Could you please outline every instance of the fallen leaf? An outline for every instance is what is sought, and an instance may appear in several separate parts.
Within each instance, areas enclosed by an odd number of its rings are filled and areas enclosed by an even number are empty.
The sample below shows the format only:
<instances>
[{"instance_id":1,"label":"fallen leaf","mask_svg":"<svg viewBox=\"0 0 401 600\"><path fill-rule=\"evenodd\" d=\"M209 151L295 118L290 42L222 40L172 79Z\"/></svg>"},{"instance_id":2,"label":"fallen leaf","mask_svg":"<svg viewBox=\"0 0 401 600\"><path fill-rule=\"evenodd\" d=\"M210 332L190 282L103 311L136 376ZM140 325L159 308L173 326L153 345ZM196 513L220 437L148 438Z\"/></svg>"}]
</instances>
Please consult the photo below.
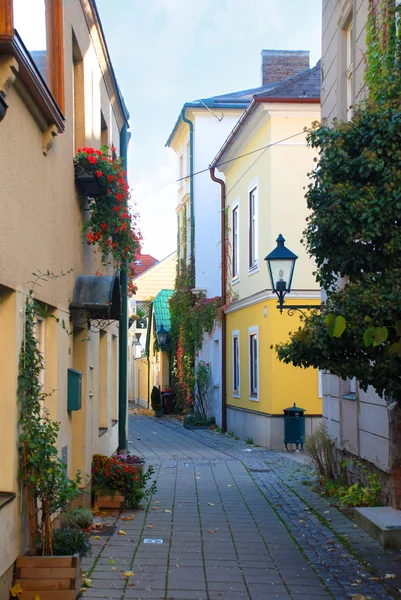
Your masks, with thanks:
<instances>
[{"instance_id":1,"label":"fallen leaf","mask_svg":"<svg viewBox=\"0 0 401 600\"><path fill-rule=\"evenodd\" d=\"M115 560L114 562L114 558L109 558L109 564L114 564Z\"/></svg>"},{"instance_id":2,"label":"fallen leaf","mask_svg":"<svg viewBox=\"0 0 401 600\"><path fill-rule=\"evenodd\" d=\"M370 576L369 581L380 581L380 578L378 577L371 577Z\"/></svg>"},{"instance_id":3,"label":"fallen leaf","mask_svg":"<svg viewBox=\"0 0 401 600\"><path fill-rule=\"evenodd\" d=\"M35 594L33 600L41 600L39 596L40 595Z\"/></svg>"},{"instance_id":4,"label":"fallen leaf","mask_svg":"<svg viewBox=\"0 0 401 600\"><path fill-rule=\"evenodd\" d=\"M147 528L152 529L154 528L154 525L151 524L147 526Z\"/></svg>"},{"instance_id":5,"label":"fallen leaf","mask_svg":"<svg viewBox=\"0 0 401 600\"><path fill-rule=\"evenodd\" d=\"M122 530L119 530L118 533L120 535L126 535L126 532Z\"/></svg>"},{"instance_id":6,"label":"fallen leaf","mask_svg":"<svg viewBox=\"0 0 401 600\"><path fill-rule=\"evenodd\" d=\"M159 501L155 501L154 504L158 505L161 503Z\"/></svg>"},{"instance_id":7,"label":"fallen leaf","mask_svg":"<svg viewBox=\"0 0 401 600\"><path fill-rule=\"evenodd\" d=\"M79 591L81 593L87 592L87 588L85 588L81 587Z\"/></svg>"},{"instance_id":8,"label":"fallen leaf","mask_svg":"<svg viewBox=\"0 0 401 600\"><path fill-rule=\"evenodd\" d=\"M195 479L200 479L200 477L199 476L195 476Z\"/></svg>"},{"instance_id":9,"label":"fallen leaf","mask_svg":"<svg viewBox=\"0 0 401 600\"><path fill-rule=\"evenodd\" d=\"M171 513L172 511L168 509L163 509L163 512L166 513Z\"/></svg>"},{"instance_id":10,"label":"fallen leaf","mask_svg":"<svg viewBox=\"0 0 401 600\"><path fill-rule=\"evenodd\" d=\"M227 487L235 487L235 484L228 484Z\"/></svg>"},{"instance_id":11,"label":"fallen leaf","mask_svg":"<svg viewBox=\"0 0 401 600\"><path fill-rule=\"evenodd\" d=\"M153 507L154 512L155 511L158 511L159 509L159 507Z\"/></svg>"},{"instance_id":12,"label":"fallen leaf","mask_svg":"<svg viewBox=\"0 0 401 600\"><path fill-rule=\"evenodd\" d=\"M216 530L211 529L207 531L211 534L215 534L216 532Z\"/></svg>"},{"instance_id":13,"label":"fallen leaf","mask_svg":"<svg viewBox=\"0 0 401 600\"><path fill-rule=\"evenodd\" d=\"M174 565L176 566L174 567L179 568L179 565L177 564Z\"/></svg>"},{"instance_id":14,"label":"fallen leaf","mask_svg":"<svg viewBox=\"0 0 401 600\"><path fill-rule=\"evenodd\" d=\"M131 571L127 571L122 574L126 577L130 577L134 576L134 573Z\"/></svg>"},{"instance_id":15,"label":"fallen leaf","mask_svg":"<svg viewBox=\"0 0 401 600\"><path fill-rule=\"evenodd\" d=\"M209 506L213 506L216 504L209 502L208 503Z\"/></svg>"},{"instance_id":16,"label":"fallen leaf","mask_svg":"<svg viewBox=\"0 0 401 600\"><path fill-rule=\"evenodd\" d=\"M389 579L395 579L396 575L393 573L386 573L386 574L384 578L384 579L388 580Z\"/></svg>"},{"instance_id":17,"label":"fallen leaf","mask_svg":"<svg viewBox=\"0 0 401 600\"><path fill-rule=\"evenodd\" d=\"M122 520L125 521L130 521L134 519L135 518L134 515L129 515L131 516L126 516L122 517Z\"/></svg>"},{"instance_id":18,"label":"fallen leaf","mask_svg":"<svg viewBox=\"0 0 401 600\"><path fill-rule=\"evenodd\" d=\"M354 594L351 598L351 600L367 600L366 596L359 594L355 595Z\"/></svg>"},{"instance_id":19,"label":"fallen leaf","mask_svg":"<svg viewBox=\"0 0 401 600\"><path fill-rule=\"evenodd\" d=\"M328 540L327 543L328 544L333 545L331 544L335 544L335 541L333 540Z\"/></svg>"},{"instance_id":20,"label":"fallen leaf","mask_svg":"<svg viewBox=\"0 0 401 600\"><path fill-rule=\"evenodd\" d=\"M101 537L97 535L92 537L94 538L92 539L97 540L101 540Z\"/></svg>"},{"instance_id":21,"label":"fallen leaf","mask_svg":"<svg viewBox=\"0 0 401 600\"><path fill-rule=\"evenodd\" d=\"M112 570L116 570L116 567L111 567Z\"/></svg>"},{"instance_id":22,"label":"fallen leaf","mask_svg":"<svg viewBox=\"0 0 401 600\"><path fill-rule=\"evenodd\" d=\"M312 510L308 507L305 507L304 510L305 511L309 511Z\"/></svg>"},{"instance_id":23,"label":"fallen leaf","mask_svg":"<svg viewBox=\"0 0 401 600\"><path fill-rule=\"evenodd\" d=\"M10 590L11 596L14 597L18 597L22 594L23 590L20 585L21 584L15 584Z\"/></svg>"},{"instance_id":24,"label":"fallen leaf","mask_svg":"<svg viewBox=\"0 0 401 600\"><path fill-rule=\"evenodd\" d=\"M298 521L302 524L306 523L305 522L305 520L301 519Z\"/></svg>"},{"instance_id":25,"label":"fallen leaf","mask_svg":"<svg viewBox=\"0 0 401 600\"><path fill-rule=\"evenodd\" d=\"M87 588L89 588L93 587L92 580L89 578L83 578L82 581L82 585Z\"/></svg>"}]
</instances>

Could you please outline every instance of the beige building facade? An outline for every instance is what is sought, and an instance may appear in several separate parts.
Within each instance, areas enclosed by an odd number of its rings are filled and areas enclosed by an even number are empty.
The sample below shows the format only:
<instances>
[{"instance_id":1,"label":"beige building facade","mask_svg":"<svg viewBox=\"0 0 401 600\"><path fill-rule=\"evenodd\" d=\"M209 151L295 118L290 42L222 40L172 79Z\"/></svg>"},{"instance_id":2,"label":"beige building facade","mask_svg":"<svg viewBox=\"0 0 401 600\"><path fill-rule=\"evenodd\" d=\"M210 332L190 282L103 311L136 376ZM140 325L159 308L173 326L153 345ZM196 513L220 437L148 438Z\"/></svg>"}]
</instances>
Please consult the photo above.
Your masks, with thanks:
<instances>
[{"instance_id":1,"label":"beige building facade","mask_svg":"<svg viewBox=\"0 0 401 600\"><path fill-rule=\"evenodd\" d=\"M23 490L19 478L18 430L19 410L17 395L19 355L24 333L24 307L35 273L49 271L63 276L48 279L35 288L36 298L55 318L65 322L68 333L52 318L38 319L38 336L45 367L42 377L43 390L51 395L45 401L51 417L60 423L58 448L70 478L80 469L86 485L90 479L92 455L97 452L110 455L118 448L118 398L119 340L116 322L112 321L100 328L83 309L79 316L79 325L71 319L70 303L74 300L74 289L78 276L95 276L100 272L114 282L115 268L103 268L98 255L86 244L82 229L85 216L84 203L75 186L73 158L78 147L112 145L120 152L120 133L127 125L128 116L115 79L95 3L89 0L46 0L42 16L47 28L45 50L37 51L43 41L29 38L29 23L22 19L17 0L0 0L0 340L0 453L3 458L0 479L0 599L8 598L13 566L16 557L25 551L27 545ZM67 410L69 369L82 373L81 410Z\"/></svg>"},{"instance_id":2,"label":"beige building facade","mask_svg":"<svg viewBox=\"0 0 401 600\"><path fill-rule=\"evenodd\" d=\"M356 380L342 380L327 372L322 374L323 406L323 418L339 450L353 457L366 460L384 474L383 482L387 481L388 485L385 490L391 502L399 508L400 503L397 499L391 475L397 453L395 443L394 411L389 409L386 400L378 396L372 387L365 392L360 389ZM367 0L323 0L322 78L321 97L322 117L330 122L334 119L348 120L352 119L352 106L360 102L365 96L364 79L364 57L366 50L366 24L369 4Z\"/></svg>"}]
</instances>

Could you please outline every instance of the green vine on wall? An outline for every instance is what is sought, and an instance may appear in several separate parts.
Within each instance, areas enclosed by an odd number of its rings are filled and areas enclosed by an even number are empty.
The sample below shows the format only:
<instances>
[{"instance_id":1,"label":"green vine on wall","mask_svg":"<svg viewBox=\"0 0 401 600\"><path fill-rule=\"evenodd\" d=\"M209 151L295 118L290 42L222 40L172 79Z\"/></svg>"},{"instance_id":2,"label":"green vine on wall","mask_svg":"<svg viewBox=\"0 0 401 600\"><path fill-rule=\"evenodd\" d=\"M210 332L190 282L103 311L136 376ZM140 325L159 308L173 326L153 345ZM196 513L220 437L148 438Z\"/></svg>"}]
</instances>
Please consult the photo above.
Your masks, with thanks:
<instances>
[{"instance_id":1,"label":"green vine on wall","mask_svg":"<svg viewBox=\"0 0 401 600\"><path fill-rule=\"evenodd\" d=\"M18 397L20 404L20 424L21 432L19 440L21 444L22 463L20 475L24 484L28 510L28 520L30 543L30 554L53 555L52 537L52 519L57 512L66 507L70 500L78 494L78 486L81 480L78 472L74 481L66 477L64 470L65 466L59 457L56 445L60 424L52 420L45 404L48 394L43 391L40 381L40 375L45 367L43 357L40 351L37 332L37 322L38 314L43 314L41 306L35 298L34 290L31 289L26 300L25 313L25 334L20 353L18 384ZM54 274L37 274L34 285L38 283L38 279L43 280L54 278Z\"/></svg>"},{"instance_id":2,"label":"green vine on wall","mask_svg":"<svg viewBox=\"0 0 401 600\"><path fill-rule=\"evenodd\" d=\"M393 0L370 0L367 28L366 81L367 99L355 108L352 122L336 122L330 127L323 123L309 131L308 144L319 151L317 168L311 174L306 199L311 213L304 235L307 251L314 257L317 265L317 278L327 295L327 301L321 313L314 311L304 319L303 326L293 334L290 342L277 348L280 360L297 366L325 369L344 379L356 377L364 391L371 384L380 395L385 394L401 401L401 270L400 266L401 240L401 123L400 31L398 26L400 11ZM337 286L337 273L344 277L345 285L340 291Z\"/></svg>"},{"instance_id":3,"label":"green vine on wall","mask_svg":"<svg viewBox=\"0 0 401 600\"><path fill-rule=\"evenodd\" d=\"M211 335L215 326L221 315L222 305L220 297L207 298L202 294L196 296L193 292L194 280L194 266L187 261L186 250L187 246L186 213L184 209L184 216L181 229L184 250L183 257L178 257L175 286L175 291L169 302L171 322L171 345L173 360L173 367L172 371L178 406L184 411L193 404L195 387L195 357L201 349L205 333Z\"/></svg>"}]
</instances>

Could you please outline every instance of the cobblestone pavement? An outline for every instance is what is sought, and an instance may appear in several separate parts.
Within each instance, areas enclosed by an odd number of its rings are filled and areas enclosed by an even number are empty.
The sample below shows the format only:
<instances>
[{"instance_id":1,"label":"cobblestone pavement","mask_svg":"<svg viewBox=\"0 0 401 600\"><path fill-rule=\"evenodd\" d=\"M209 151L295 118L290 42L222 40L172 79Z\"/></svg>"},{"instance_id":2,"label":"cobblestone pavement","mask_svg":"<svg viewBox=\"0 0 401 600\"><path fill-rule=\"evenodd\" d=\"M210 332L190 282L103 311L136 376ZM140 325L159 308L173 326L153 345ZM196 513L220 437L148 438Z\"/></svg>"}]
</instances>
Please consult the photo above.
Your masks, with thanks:
<instances>
[{"instance_id":1,"label":"cobblestone pavement","mask_svg":"<svg viewBox=\"0 0 401 600\"><path fill-rule=\"evenodd\" d=\"M84 568L93 585L82 595L86 598L161 600L187 599L316 600L353 600L401 598L401 552L386 551L325 499L315 494L303 481L312 477L311 470L284 456L211 431L188 431L174 418L157 419L136 414L130 416L130 452L143 456L156 468L157 492L141 510L110 514L96 519L116 529L107 537L92 535L93 554L91 559L84 559ZM160 540L164 543L144 543L145 539Z\"/></svg>"}]
</instances>

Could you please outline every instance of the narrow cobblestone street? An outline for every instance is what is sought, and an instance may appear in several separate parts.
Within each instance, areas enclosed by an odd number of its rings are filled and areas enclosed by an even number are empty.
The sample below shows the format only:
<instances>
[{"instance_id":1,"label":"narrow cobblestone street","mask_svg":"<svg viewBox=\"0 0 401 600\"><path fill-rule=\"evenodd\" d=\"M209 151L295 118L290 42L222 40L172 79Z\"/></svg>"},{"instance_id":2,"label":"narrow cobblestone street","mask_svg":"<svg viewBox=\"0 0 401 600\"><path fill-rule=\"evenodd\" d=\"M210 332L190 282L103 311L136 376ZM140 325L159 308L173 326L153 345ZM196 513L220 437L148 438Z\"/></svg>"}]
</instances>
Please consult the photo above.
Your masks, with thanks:
<instances>
[{"instance_id":1,"label":"narrow cobblestone street","mask_svg":"<svg viewBox=\"0 0 401 600\"><path fill-rule=\"evenodd\" d=\"M144 457L155 469L157 492L141 510L111 514L95 519L116 528L110 536L92 535L93 552L91 558L84 560L84 568L93 585L82 594L86 598L161 600L185 599L318 600L351 600L400 598L401 578L401 552L385 550L325 499L315 494L303 481L313 476L308 468L282 454L256 447L212 431L188 431L182 427L182 423L172 418L157 419L136 414L130 414L130 452Z\"/></svg>"}]
</instances>

